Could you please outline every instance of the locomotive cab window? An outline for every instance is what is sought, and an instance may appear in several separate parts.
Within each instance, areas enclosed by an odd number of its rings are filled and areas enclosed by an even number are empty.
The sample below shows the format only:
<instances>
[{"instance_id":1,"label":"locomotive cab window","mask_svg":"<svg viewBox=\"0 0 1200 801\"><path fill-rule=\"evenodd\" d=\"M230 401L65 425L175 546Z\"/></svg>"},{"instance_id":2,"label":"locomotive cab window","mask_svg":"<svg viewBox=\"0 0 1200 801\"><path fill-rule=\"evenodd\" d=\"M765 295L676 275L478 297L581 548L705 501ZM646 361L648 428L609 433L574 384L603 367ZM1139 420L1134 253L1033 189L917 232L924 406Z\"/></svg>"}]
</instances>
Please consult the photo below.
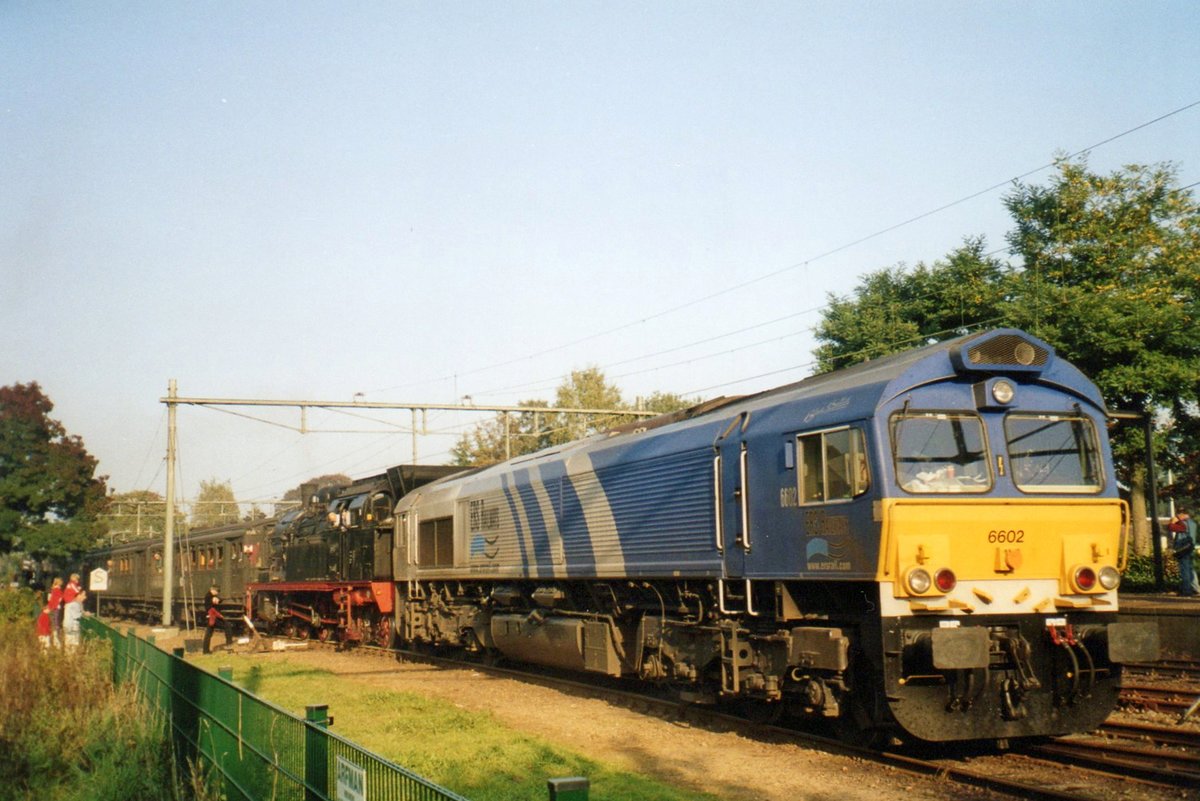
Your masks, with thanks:
<instances>
[{"instance_id":1,"label":"locomotive cab window","mask_svg":"<svg viewBox=\"0 0 1200 801\"><path fill-rule=\"evenodd\" d=\"M1005 417L1005 432L1013 481L1020 490L1029 493L1097 493L1103 488L1103 477L1095 427L1089 418L1076 415L1014 414Z\"/></svg>"},{"instance_id":2,"label":"locomotive cab window","mask_svg":"<svg viewBox=\"0 0 1200 801\"><path fill-rule=\"evenodd\" d=\"M850 500L865 493L869 487L869 473L863 432L859 429L843 428L796 436L796 447L800 504L811 504Z\"/></svg>"},{"instance_id":3,"label":"locomotive cab window","mask_svg":"<svg viewBox=\"0 0 1200 801\"><path fill-rule=\"evenodd\" d=\"M980 418L972 414L933 412L904 412L892 416L890 428L897 482L906 492L922 494L955 493L981 493L990 490L992 483L986 439Z\"/></svg>"},{"instance_id":4,"label":"locomotive cab window","mask_svg":"<svg viewBox=\"0 0 1200 801\"><path fill-rule=\"evenodd\" d=\"M383 521L391 517L392 513L392 506L391 497L385 493L377 493L371 499L370 505L371 509L370 515L376 523Z\"/></svg>"}]
</instances>

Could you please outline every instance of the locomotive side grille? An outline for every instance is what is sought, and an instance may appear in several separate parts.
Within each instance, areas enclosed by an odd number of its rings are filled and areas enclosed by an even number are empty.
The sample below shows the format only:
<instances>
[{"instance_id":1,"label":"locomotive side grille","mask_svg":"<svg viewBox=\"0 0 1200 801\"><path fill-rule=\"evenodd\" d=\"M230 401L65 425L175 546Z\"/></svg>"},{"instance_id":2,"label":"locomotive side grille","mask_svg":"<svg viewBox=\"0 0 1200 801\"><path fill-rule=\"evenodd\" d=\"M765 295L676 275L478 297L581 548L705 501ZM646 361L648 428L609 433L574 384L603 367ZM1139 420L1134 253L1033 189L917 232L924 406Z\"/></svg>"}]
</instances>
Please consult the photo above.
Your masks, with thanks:
<instances>
[{"instance_id":1,"label":"locomotive side grille","mask_svg":"<svg viewBox=\"0 0 1200 801\"><path fill-rule=\"evenodd\" d=\"M1040 367L1047 363L1049 353L1046 349L1036 345L1025 338L1015 335L1000 335L968 348L968 357L971 363L985 365L1031 366Z\"/></svg>"}]
</instances>

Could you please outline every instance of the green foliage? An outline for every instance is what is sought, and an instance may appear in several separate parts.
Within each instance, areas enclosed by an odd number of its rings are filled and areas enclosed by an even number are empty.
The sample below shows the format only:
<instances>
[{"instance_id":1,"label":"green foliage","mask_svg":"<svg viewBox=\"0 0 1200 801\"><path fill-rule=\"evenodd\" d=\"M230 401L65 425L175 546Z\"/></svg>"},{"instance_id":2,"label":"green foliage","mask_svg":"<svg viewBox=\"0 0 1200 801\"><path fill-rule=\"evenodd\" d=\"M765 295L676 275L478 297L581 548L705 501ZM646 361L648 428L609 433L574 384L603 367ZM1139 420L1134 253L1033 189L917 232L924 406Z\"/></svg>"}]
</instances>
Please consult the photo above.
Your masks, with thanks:
<instances>
[{"instance_id":1,"label":"green foliage","mask_svg":"<svg viewBox=\"0 0 1200 801\"><path fill-rule=\"evenodd\" d=\"M506 459L583 438L630 421L629 417L598 414L568 414L528 411L517 413L500 413L463 434L451 451L451 463L463 466L494 464ZM620 389L609 382L598 367L573 371L556 390L555 408L626 410L634 408L622 400ZM651 412L666 413L686 408L695 403L672 393L655 392L643 401L639 408ZM545 400L526 400L516 404L525 407L550 408Z\"/></svg>"},{"instance_id":2,"label":"green foliage","mask_svg":"<svg viewBox=\"0 0 1200 801\"><path fill-rule=\"evenodd\" d=\"M642 399L638 408L646 411L655 412L659 414L667 414L684 410L699 403L697 399L688 399L676 393L667 393L656 391L649 396Z\"/></svg>"},{"instance_id":3,"label":"green foliage","mask_svg":"<svg viewBox=\"0 0 1200 801\"><path fill-rule=\"evenodd\" d=\"M1157 592L1154 560L1152 555L1133 554L1129 558L1129 562L1123 575L1120 588L1121 592L1136 593L1150 593ZM1168 552L1165 556L1164 563L1164 581L1169 588L1177 586L1179 582L1179 573L1178 564Z\"/></svg>"},{"instance_id":4,"label":"green foliage","mask_svg":"<svg viewBox=\"0 0 1200 801\"><path fill-rule=\"evenodd\" d=\"M100 519L106 524L111 539L118 543L148 538L161 538L164 532L166 503L163 496L156 492L145 490L137 490L129 492L110 494L107 499L106 508ZM175 521L178 528L183 521L181 517Z\"/></svg>"},{"instance_id":5,"label":"green foliage","mask_svg":"<svg viewBox=\"0 0 1200 801\"><path fill-rule=\"evenodd\" d=\"M1182 393L1195 399L1200 383L1200 324L1195 307L1200 295L1200 208L1190 193L1177 187L1175 170L1170 164L1151 167L1132 165L1107 176L1088 172L1086 160L1059 163L1059 173L1045 186L1018 185L1004 200L1017 226L1007 239L1022 262L1019 302L1011 305L1011 320L1053 343L1061 353L1094 379L1113 408L1138 409L1171 405Z\"/></svg>"},{"instance_id":6,"label":"green foliage","mask_svg":"<svg viewBox=\"0 0 1200 801\"><path fill-rule=\"evenodd\" d=\"M326 474L312 478L303 483L315 484L318 491L327 487L335 486L337 487L350 485L353 481L349 476L340 473L336 474ZM288 501L296 501L301 500L300 495L300 487L298 486L287 491L281 500Z\"/></svg>"},{"instance_id":7,"label":"green foliage","mask_svg":"<svg viewBox=\"0 0 1200 801\"><path fill-rule=\"evenodd\" d=\"M231 524L240 521L240 510L230 481L221 482L214 478L207 481L201 480L191 519L191 528L200 529Z\"/></svg>"},{"instance_id":8,"label":"green foliage","mask_svg":"<svg viewBox=\"0 0 1200 801\"><path fill-rule=\"evenodd\" d=\"M39 612L45 596L39 598L38 594L28 588L0 590L0 626L7 624L18 624L28 626Z\"/></svg>"},{"instance_id":9,"label":"green foliage","mask_svg":"<svg viewBox=\"0 0 1200 801\"><path fill-rule=\"evenodd\" d=\"M40 558L47 557L70 559L86 551L104 538L105 530L97 518L104 505L106 477L95 477L97 460L88 453L80 437L68 435L62 423L49 417L54 405L34 382L0 387L0 550L5 551L18 547Z\"/></svg>"},{"instance_id":10,"label":"green foliage","mask_svg":"<svg viewBox=\"0 0 1200 801\"><path fill-rule=\"evenodd\" d=\"M929 265L920 263L910 271L901 266L881 270L865 276L851 299L831 296L816 331L817 339L821 342L816 351L819 372L825 372L921 345L927 341L957 336L964 327L998 323L1005 318L1005 288L1009 279L1004 264L987 255L984 239L969 239L944 259Z\"/></svg>"}]
</instances>

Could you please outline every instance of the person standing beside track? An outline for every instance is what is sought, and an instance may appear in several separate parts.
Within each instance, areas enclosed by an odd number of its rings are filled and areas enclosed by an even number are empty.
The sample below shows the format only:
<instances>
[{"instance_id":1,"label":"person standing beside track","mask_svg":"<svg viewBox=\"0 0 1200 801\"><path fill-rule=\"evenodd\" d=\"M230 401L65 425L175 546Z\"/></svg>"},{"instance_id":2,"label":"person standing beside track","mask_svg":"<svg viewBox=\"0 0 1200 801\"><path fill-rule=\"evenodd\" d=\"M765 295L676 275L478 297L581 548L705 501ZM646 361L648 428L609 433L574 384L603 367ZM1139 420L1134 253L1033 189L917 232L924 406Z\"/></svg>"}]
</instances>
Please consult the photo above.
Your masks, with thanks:
<instances>
[{"instance_id":1,"label":"person standing beside track","mask_svg":"<svg viewBox=\"0 0 1200 801\"><path fill-rule=\"evenodd\" d=\"M221 601L218 586L214 582L206 595L206 629L203 644L203 654L211 653L210 647L212 635L219 622L221 623L223 632L225 636L225 646L229 647L232 641L231 626L229 621L220 611L219 605Z\"/></svg>"},{"instance_id":2,"label":"person standing beside track","mask_svg":"<svg viewBox=\"0 0 1200 801\"><path fill-rule=\"evenodd\" d=\"M51 627L51 644L56 645L63 645L63 635L62 631L63 581L60 576L53 579L47 602Z\"/></svg>"},{"instance_id":3,"label":"person standing beside track","mask_svg":"<svg viewBox=\"0 0 1200 801\"><path fill-rule=\"evenodd\" d=\"M1181 508L1169 523L1168 530L1172 532L1172 549L1180 570L1180 584L1179 595L1187 597L1194 597L1200 594L1200 582L1197 578L1194 566L1195 551L1198 539L1197 524L1188 511Z\"/></svg>"}]
</instances>

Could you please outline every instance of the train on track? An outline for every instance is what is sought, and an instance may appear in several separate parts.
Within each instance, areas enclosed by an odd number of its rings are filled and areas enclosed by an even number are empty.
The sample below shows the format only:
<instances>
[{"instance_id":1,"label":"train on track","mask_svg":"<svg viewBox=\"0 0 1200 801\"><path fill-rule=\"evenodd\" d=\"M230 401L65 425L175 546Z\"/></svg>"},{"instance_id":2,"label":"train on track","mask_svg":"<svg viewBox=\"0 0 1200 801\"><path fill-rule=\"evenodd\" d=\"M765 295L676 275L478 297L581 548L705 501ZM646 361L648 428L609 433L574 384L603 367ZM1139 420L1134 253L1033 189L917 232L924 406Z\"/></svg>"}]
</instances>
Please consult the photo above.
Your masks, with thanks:
<instances>
[{"instance_id":1,"label":"train on track","mask_svg":"<svg viewBox=\"0 0 1200 801\"><path fill-rule=\"evenodd\" d=\"M1003 739L1090 730L1113 710L1122 663L1158 657L1154 624L1117 622L1118 588L1131 522L1113 474L1104 403L1096 387L1045 343L1016 329L997 329L923 347L750 396L720 400L473 471L406 465L321 495L305 493L307 504L276 519L193 534L179 552L201 595L211 577L262 628L295 636L438 647L672 686L690 701L737 703L757 711L826 718L857 739L896 736L931 741ZM150 608L161 585L161 544L143 541L94 555L113 564L107 603L123 609Z\"/></svg>"}]
</instances>

